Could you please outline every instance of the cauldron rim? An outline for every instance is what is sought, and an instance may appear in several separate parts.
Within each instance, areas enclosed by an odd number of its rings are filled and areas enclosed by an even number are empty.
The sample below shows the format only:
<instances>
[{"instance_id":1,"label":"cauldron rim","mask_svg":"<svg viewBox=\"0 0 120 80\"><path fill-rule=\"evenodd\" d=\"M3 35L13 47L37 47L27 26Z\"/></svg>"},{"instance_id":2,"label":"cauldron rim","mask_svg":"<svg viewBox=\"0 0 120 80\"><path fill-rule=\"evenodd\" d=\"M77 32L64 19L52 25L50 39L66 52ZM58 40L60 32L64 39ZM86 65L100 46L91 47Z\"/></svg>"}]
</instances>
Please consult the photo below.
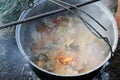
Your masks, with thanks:
<instances>
[{"instance_id":1,"label":"cauldron rim","mask_svg":"<svg viewBox=\"0 0 120 80\"><path fill-rule=\"evenodd\" d=\"M87 72L82 73L75 75L63 75L51 72L50 72L39 67L29 59L29 58L24 51L24 49L22 47L20 40L20 34L21 24L20 24L16 26L16 30L15 35L17 44L19 49L26 60L35 67L40 70L46 73L57 76L66 77L73 77L85 75L90 73L98 69L104 65L111 57L111 53L109 53L105 60L98 66L95 68ZM102 7L100 6L105 7L100 9L104 11L105 11L106 14L110 14L108 15L109 17L113 22L114 28L113 26L114 30L116 30L115 33L114 37L115 39L113 43L114 43L112 47L112 49L114 52L117 46L118 40L118 32L117 25L113 16L109 10L101 3L98 3L98 7ZM30 9L23 11L19 19L20 20L24 19L26 15L30 12L31 9ZM43 0L38 3L35 3L36 6L45 1L47 0Z\"/></svg>"}]
</instances>

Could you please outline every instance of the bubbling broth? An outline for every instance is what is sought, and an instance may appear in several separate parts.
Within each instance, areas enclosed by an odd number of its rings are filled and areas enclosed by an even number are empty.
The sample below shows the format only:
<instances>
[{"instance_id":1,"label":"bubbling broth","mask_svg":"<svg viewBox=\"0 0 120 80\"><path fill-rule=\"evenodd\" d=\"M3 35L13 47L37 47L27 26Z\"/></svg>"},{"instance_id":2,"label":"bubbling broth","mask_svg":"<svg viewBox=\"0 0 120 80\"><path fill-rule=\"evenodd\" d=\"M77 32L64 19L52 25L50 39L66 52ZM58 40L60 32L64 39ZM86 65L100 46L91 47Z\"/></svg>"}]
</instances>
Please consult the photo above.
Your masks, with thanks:
<instances>
[{"instance_id":1,"label":"bubbling broth","mask_svg":"<svg viewBox=\"0 0 120 80\"><path fill-rule=\"evenodd\" d=\"M95 68L103 62L107 56L109 51L107 46L105 42L97 37L86 28L86 27L78 17L68 16L60 16L56 18L51 20L52 19L44 19L36 29L37 30L33 33L32 34L32 38L31 42L30 47L32 54L34 57L32 60L41 68L45 69L45 70L59 74L68 75L74 75L82 73L87 72Z\"/></svg>"}]
</instances>

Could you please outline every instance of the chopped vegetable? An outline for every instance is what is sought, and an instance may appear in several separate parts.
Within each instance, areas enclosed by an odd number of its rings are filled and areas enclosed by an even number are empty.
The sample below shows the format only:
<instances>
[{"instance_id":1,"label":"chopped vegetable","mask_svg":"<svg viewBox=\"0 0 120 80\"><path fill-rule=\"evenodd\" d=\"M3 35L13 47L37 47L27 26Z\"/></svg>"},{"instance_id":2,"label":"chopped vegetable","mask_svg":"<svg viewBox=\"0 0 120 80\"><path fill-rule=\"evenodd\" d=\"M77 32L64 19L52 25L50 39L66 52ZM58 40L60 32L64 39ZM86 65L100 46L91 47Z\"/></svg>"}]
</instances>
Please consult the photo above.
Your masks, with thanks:
<instances>
[{"instance_id":1,"label":"chopped vegetable","mask_svg":"<svg viewBox=\"0 0 120 80\"><path fill-rule=\"evenodd\" d=\"M73 60L73 57L66 57L62 55L58 56L55 58L58 59L62 64L66 65Z\"/></svg>"},{"instance_id":2,"label":"chopped vegetable","mask_svg":"<svg viewBox=\"0 0 120 80\"><path fill-rule=\"evenodd\" d=\"M37 65L40 67L42 67L45 62L43 61L39 61Z\"/></svg>"},{"instance_id":3,"label":"chopped vegetable","mask_svg":"<svg viewBox=\"0 0 120 80\"><path fill-rule=\"evenodd\" d=\"M57 26L65 20L65 17L61 16L60 15L57 19L53 20L53 24L54 22Z\"/></svg>"}]
</instances>

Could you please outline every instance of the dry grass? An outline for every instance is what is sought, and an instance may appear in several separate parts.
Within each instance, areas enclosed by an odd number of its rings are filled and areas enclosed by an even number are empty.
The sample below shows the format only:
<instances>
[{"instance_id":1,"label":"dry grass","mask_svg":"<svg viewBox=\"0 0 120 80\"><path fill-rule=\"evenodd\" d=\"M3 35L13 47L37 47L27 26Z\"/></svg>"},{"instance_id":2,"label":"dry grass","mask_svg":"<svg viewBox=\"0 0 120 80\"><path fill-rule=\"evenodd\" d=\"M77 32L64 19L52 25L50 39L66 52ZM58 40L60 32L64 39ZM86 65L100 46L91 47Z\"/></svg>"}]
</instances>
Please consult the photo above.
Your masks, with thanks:
<instances>
[{"instance_id":1,"label":"dry grass","mask_svg":"<svg viewBox=\"0 0 120 80\"><path fill-rule=\"evenodd\" d=\"M18 20L19 17L21 13L24 9L24 8L27 4L27 0L0 0L0 24L2 24L10 22L17 20ZM4 35L10 34L14 32L14 28L12 27L13 28L9 28L0 30L0 37L2 37Z\"/></svg>"}]
</instances>

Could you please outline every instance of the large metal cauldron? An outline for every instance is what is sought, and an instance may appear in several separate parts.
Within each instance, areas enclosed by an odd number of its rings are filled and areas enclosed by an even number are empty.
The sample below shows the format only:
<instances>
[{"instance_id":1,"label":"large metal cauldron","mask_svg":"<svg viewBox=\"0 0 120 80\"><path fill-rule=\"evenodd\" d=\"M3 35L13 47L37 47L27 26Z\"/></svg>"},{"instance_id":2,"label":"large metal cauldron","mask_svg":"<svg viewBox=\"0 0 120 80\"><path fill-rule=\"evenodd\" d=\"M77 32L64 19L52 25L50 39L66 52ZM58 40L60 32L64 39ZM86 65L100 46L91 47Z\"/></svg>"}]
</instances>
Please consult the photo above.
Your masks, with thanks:
<instances>
[{"instance_id":1,"label":"large metal cauldron","mask_svg":"<svg viewBox=\"0 0 120 80\"><path fill-rule=\"evenodd\" d=\"M103 62L99 65L95 69L85 73L76 75L74 76L66 76L53 73L47 71L40 68L30 60L31 54L29 53L31 53L29 49L29 45L31 40L31 34L40 23L39 23L42 19L43 18L29 22L23 24L17 25L16 30L16 39L18 47L21 52L26 59L29 63L34 71L41 79L46 80L90 80L98 73L100 69L111 57L111 53L109 51L109 54ZM88 21L92 26L104 36L108 38L112 47L113 52L114 51L117 45L118 37L118 32L116 23L112 15L106 7L99 2L86 6L79 8L81 9L88 13L92 16L98 21L106 28L107 28L107 31L105 31L89 18L85 15L81 13L80 14L80 15L85 17L83 18ZM35 7L32 8L24 11L21 15L20 19L18 20L21 20L28 17L36 15L42 13L61 8L56 5L53 5L53 3L51 3L45 0L39 0L35 2ZM65 0L68 1L70 3L74 4L79 2L83 2L85 0ZM59 15L63 14L65 13L60 13L56 15ZM70 14L67 12L65 12L66 15L66 13ZM53 18L55 15L52 15Z\"/></svg>"}]
</instances>

